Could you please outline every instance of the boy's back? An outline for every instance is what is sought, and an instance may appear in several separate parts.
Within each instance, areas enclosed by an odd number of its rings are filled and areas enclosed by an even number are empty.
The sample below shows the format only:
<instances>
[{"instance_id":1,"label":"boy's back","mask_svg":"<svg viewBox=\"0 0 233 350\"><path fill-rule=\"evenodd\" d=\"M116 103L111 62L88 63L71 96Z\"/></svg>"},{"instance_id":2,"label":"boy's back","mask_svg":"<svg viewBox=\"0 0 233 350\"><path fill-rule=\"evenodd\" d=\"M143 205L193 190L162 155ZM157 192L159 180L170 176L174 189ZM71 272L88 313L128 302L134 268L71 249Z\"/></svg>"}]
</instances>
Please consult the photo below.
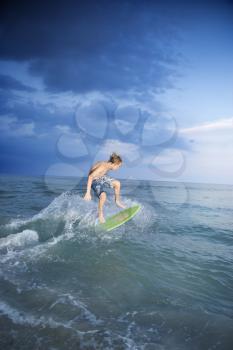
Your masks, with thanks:
<instances>
[{"instance_id":1,"label":"boy's back","mask_svg":"<svg viewBox=\"0 0 233 350\"><path fill-rule=\"evenodd\" d=\"M108 162L104 161L100 161L96 163L91 167L91 168L89 172L88 176L92 174L93 174L93 180L95 180L102 176L103 176L110 170L108 166Z\"/></svg>"}]
</instances>

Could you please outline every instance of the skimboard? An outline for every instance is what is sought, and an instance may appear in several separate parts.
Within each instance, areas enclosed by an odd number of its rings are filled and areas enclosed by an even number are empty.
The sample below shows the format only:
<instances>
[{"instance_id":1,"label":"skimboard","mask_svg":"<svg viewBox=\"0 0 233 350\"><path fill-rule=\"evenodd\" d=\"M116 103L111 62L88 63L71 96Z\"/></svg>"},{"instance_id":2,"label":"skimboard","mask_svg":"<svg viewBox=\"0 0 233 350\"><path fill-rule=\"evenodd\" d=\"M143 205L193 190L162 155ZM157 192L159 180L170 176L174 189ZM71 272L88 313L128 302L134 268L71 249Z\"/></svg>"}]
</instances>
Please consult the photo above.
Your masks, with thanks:
<instances>
[{"instance_id":1,"label":"skimboard","mask_svg":"<svg viewBox=\"0 0 233 350\"><path fill-rule=\"evenodd\" d=\"M105 223L102 223L98 224L98 227L107 231L110 231L119 226L125 223L135 216L138 211L139 211L140 207L139 205L135 205L135 206L125 209L121 211L114 215L107 218L106 219Z\"/></svg>"}]
</instances>

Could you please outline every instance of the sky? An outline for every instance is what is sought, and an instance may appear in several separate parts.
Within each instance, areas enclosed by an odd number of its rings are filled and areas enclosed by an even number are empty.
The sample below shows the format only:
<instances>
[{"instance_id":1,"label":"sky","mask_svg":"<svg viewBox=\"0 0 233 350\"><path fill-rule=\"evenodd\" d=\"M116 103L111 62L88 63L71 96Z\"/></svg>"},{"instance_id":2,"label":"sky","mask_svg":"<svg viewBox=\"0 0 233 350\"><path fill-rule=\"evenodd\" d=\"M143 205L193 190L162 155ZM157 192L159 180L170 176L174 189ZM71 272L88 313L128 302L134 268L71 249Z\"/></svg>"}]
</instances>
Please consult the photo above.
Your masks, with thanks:
<instances>
[{"instance_id":1,"label":"sky","mask_svg":"<svg viewBox=\"0 0 233 350\"><path fill-rule=\"evenodd\" d=\"M111 152L115 151L123 157L123 165L115 177L133 179L224 184L233 184L233 4L230 0L216 1L141 1L137 0L61 1L33 2L23 1L2 1L0 15L0 134L0 170L1 174L24 175L42 175L47 178L52 175L84 177L93 162L108 159Z\"/></svg>"}]
</instances>

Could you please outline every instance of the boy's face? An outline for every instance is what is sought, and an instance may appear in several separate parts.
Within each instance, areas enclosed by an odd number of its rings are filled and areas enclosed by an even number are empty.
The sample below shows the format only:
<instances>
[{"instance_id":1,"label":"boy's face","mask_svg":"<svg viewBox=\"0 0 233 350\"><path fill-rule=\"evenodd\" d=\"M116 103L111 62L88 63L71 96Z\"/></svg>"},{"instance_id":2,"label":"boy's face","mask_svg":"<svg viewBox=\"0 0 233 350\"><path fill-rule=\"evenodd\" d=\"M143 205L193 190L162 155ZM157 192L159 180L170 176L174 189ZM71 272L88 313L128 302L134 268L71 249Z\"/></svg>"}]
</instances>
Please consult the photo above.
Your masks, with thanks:
<instances>
[{"instance_id":1,"label":"boy's face","mask_svg":"<svg viewBox=\"0 0 233 350\"><path fill-rule=\"evenodd\" d=\"M120 168L122 164L121 162L119 163L114 163L113 165L113 169L116 170Z\"/></svg>"}]
</instances>

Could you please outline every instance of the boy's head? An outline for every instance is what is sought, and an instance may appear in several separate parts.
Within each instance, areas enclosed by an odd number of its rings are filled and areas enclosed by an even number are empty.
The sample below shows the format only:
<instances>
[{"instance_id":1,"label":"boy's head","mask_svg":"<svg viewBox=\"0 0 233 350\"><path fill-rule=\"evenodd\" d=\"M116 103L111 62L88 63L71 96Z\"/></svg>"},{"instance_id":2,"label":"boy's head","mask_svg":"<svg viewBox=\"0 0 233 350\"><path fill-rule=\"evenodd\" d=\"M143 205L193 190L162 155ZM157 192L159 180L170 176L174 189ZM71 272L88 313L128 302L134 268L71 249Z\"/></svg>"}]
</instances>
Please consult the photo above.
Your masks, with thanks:
<instances>
[{"instance_id":1,"label":"boy's head","mask_svg":"<svg viewBox=\"0 0 233 350\"><path fill-rule=\"evenodd\" d=\"M113 167L113 169L118 169L122 164L122 159L119 155L114 152L110 155L109 162L112 163Z\"/></svg>"}]
</instances>

